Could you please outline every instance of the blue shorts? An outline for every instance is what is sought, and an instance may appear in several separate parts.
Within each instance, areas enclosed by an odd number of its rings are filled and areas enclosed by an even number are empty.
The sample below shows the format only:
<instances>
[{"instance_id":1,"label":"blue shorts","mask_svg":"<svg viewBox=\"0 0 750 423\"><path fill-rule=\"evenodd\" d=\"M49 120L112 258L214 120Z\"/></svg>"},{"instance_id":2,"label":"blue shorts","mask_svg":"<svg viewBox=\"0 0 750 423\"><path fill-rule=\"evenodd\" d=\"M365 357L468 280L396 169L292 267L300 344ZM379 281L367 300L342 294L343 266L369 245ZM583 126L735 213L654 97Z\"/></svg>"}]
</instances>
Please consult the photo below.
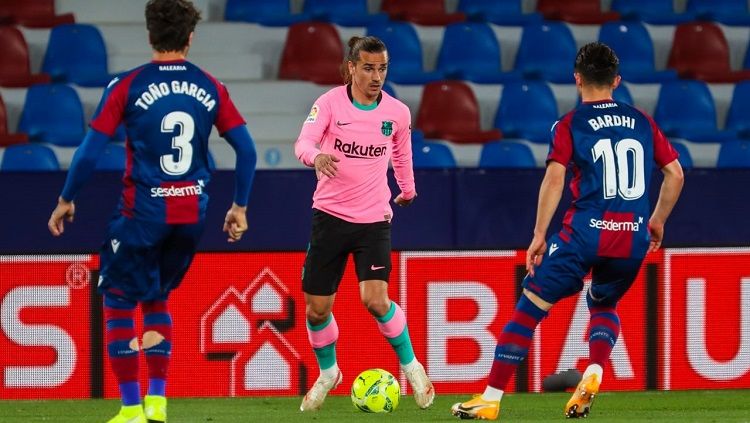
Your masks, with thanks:
<instances>
[{"instance_id":1,"label":"blue shorts","mask_svg":"<svg viewBox=\"0 0 750 423\"><path fill-rule=\"evenodd\" d=\"M100 251L100 275L98 289L100 293L122 297L136 301L166 300L171 290L178 287L189 267L196 252L198 243L204 228L203 221L193 224L185 224L179 225L145 221L128 218L118 214L109 223L107 235Z\"/></svg>"},{"instance_id":2,"label":"blue shorts","mask_svg":"<svg viewBox=\"0 0 750 423\"><path fill-rule=\"evenodd\" d=\"M583 279L591 270L592 276L592 282L590 290L591 297L597 305L606 306L614 306L628 290L637 276L644 258L618 258L602 257L590 253L586 253L587 249L577 243L573 237L567 244L558 235L554 235L547 241L547 250L541 264L535 268L535 276L527 275L523 281L523 287L534 293L544 300L553 304L562 299L580 292L583 288Z\"/></svg>"}]
</instances>

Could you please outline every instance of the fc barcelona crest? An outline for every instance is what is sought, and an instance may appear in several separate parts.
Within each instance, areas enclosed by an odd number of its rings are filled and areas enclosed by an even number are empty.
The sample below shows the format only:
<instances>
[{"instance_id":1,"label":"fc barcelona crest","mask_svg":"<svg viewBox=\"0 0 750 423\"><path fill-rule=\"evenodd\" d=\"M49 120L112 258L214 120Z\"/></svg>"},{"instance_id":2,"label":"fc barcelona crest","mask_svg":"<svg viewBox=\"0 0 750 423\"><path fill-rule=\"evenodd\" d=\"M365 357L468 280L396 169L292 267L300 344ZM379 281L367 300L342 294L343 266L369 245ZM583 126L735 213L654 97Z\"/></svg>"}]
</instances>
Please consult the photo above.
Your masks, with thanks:
<instances>
[{"instance_id":1,"label":"fc barcelona crest","mask_svg":"<svg viewBox=\"0 0 750 423\"><path fill-rule=\"evenodd\" d=\"M389 136L392 134L393 130L393 122L391 121L382 121L381 131L384 136Z\"/></svg>"}]
</instances>

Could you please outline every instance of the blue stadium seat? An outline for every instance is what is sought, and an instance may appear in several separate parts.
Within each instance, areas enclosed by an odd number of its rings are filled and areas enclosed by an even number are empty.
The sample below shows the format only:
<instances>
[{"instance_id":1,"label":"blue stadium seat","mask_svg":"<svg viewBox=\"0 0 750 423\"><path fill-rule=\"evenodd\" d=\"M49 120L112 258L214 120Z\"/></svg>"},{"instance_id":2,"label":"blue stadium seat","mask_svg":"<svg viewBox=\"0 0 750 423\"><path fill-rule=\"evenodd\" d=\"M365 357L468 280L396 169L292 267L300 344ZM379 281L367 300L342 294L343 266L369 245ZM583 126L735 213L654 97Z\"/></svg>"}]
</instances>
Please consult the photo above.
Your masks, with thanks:
<instances>
[{"instance_id":1,"label":"blue stadium seat","mask_svg":"<svg viewBox=\"0 0 750 423\"><path fill-rule=\"evenodd\" d=\"M717 167L722 168L750 168L750 141L744 140L730 140L722 143L717 160Z\"/></svg>"},{"instance_id":2,"label":"blue stadium seat","mask_svg":"<svg viewBox=\"0 0 750 423\"><path fill-rule=\"evenodd\" d=\"M620 60L619 70L623 79L629 82L644 83L655 83L678 79L677 72L673 70L655 71L655 55L652 40L646 28L639 22L624 21L607 23L601 26L598 39L612 48Z\"/></svg>"},{"instance_id":3,"label":"blue stadium seat","mask_svg":"<svg viewBox=\"0 0 750 423\"><path fill-rule=\"evenodd\" d=\"M413 159L413 164L414 168L455 168L456 164L455 160L450 150L447 146L441 144L428 142L422 142L420 143L413 143L412 147Z\"/></svg>"},{"instance_id":4,"label":"blue stadium seat","mask_svg":"<svg viewBox=\"0 0 750 423\"><path fill-rule=\"evenodd\" d=\"M368 13L368 9L367 0L305 0L304 5L304 12L314 20L322 20L344 26L366 26L378 23L385 23L388 19L388 15L382 12L373 14Z\"/></svg>"},{"instance_id":5,"label":"blue stadium seat","mask_svg":"<svg viewBox=\"0 0 750 423\"><path fill-rule=\"evenodd\" d=\"M542 18L541 14L535 12L524 14L521 5L521 0L460 0L458 6L458 11L463 12L470 21L491 22L500 25L523 25L534 22L540 22Z\"/></svg>"},{"instance_id":6,"label":"blue stadium seat","mask_svg":"<svg viewBox=\"0 0 750 423\"><path fill-rule=\"evenodd\" d=\"M530 24L524 27L515 62L515 69L523 73L524 77L531 79L542 79L557 83L573 83L573 61L577 53L576 43L570 30L566 24L555 22L545 22L536 24Z\"/></svg>"},{"instance_id":7,"label":"blue stadium seat","mask_svg":"<svg viewBox=\"0 0 750 423\"><path fill-rule=\"evenodd\" d=\"M719 142L735 137L731 131L721 131L717 129L715 104L707 84L701 81L685 80L668 82L662 84L654 113L654 118L665 134L671 137L677 137L699 142Z\"/></svg>"},{"instance_id":8,"label":"blue stadium seat","mask_svg":"<svg viewBox=\"0 0 750 423\"><path fill-rule=\"evenodd\" d=\"M384 91L393 97L398 99L398 97L397 93L391 83L385 82L382 87L383 92Z\"/></svg>"},{"instance_id":9,"label":"blue stadium seat","mask_svg":"<svg viewBox=\"0 0 750 423\"><path fill-rule=\"evenodd\" d=\"M51 31L42 67L43 72L48 73L54 82L74 83L81 86L90 87L105 87L114 77L108 73L107 51L102 35L95 26L86 24L66 24L54 27Z\"/></svg>"},{"instance_id":10,"label":"blue stadium seat","mask_svg":"<svg viewBox=\"0 0 750 423\"><path fill-rule=\"evenodd\" d=\"M5 149L0 167L0 171L55 171L59 170L59 164L55 154L52 149L44 145L38 144L25 144L23 145L15 145L9 146Z\"/></svg>"},{"instance_id":11,"label":"blue stadium seat","mask_svg":"<svg viewBox=\"0 0 750 423\"><path fill-rule=\"evenodd\" d=\"M437 69L445 73L446 77L467 80L478 83L505 83L511 81L519 80L521 76L519 72L503 72L501 68L500 51L500 46L493 30L486 23L457 23L447 26L444 32L442 44L437 59Z\"/></svg>"},{"instance_id":12,"label":"blue stadium seat","mask_svg":"<svg viewBox=\"0 0 750 423\"><path fill-rule=\"evenodd\" d=\"M703 20L717 21L729 25L741 25L743 26L750 25L750 14L748 10L748 4L747 0L688 0L686 10L690 13L695 14L698 19Z\"/></svg>"},{"instance_id":13,"label":"blue stadium seat","mask_svg":"<svg viewBox=\"0 0 750 423\"><path fill-rule=\"evenodd\" d=\"M411 24L402 22L390 22L385 24L371 25L367 27L367 34L380 38L387 45L390 62L388 76L390 81L400 84L421 84L444 79L444 74L438 71L428 72L423 71L422 54L422 47L415 29Z\"/></svg>"},{"instance_id":14,"label":"blue stadium seat","mask_svg":"<svg viewBox=\"0 0 750 423\"><path fill-rule=\"evenodd\" d=\"M678 152L679 156L679 162L683 168L688 169L693 167L693 162L692 157L687 147L683 143L671 141L673 148Z\"/></svg>"},{"instance_id":15,"label":"blue stadium seat","mask_svg":"<svg viewBox=\"0 0 750 423\"><path fill-rule=\"evenodd\" d=\"M523 138L534 142L547 143L550 139L550 129L559 116L556 99L550 87L544 81L528 81L508 84L503 87L500 101L493 125L502 131L504 137L511 138Z\"/></svg>"},{"instance_id":16,"label":"blue stadium seat","mask_svg":"<svg viewBox=\"0 0 750 423\"><path fill-rule=\"evenodd\" d=\"M39 84L29 88L26 94L24 105L19 121L18 130L29 135L30 141L45 142L62 146L78 146L84 137L84 122L83 107L76 91L69 86L61 84Z\"/></svg>"},{"instance_id":17,"label":"blue stadium seat","mask_svg":"<svg viewBox=\"0 0 750 423\"><path fill-rule=\"evenodd\" d=\"M484 145L481 151L479 163L479 167L484 168L533 168L537 166L531 150L527 145L517 142L507 140L490 142Z\"/></svg>"},{"instance_id":18,"label":"blue stadium seat","mask_svg":"<svg viewBox=\"0 0 750 423\"><path fill-rule=\"evenodd\" d=\"M227 0L225 8L225 21L234 21L256 23L267 26L286 26L305 21L310 20L310 16L304 13L296 14L291 14L290 3L288 0Z\"/></svg>"},{"instance_id":19,"label":"blue stadium seat","mask_svg":"<svg viewBox=\"0 0 750 423\"><path fill-rule=\"evenodd\" d=\"M112 143L108 143L105 147L104 151L101 156L100 156L96 166L96 170L109 171L124 171L126 164L126 151L123 145Z\"/></svg>"},{"instance_id":20,"label":"blue stadium seat","mask_svg":"<svg viewBox=\"0 0 750 423\"><path fill-rule=\"evenodd\" d=\"M725 130L734 131L740 138L750 138L750 81L745 81L735 85L733 94L726 118Z\"/></svg>"},{"instance_id":21,"label":"blue stadium seat","mask_svg":"<svg viewBox=\"0 0 750 423\"><path fill-rule=\"evenodd\" d=\"M666 24L673 25L690 21L696 19L692 13L686 13L678 14L674 12L673 0L612 0L611 9L619 12L624 20L631 20L642 21L653 24Z\"/></svg>"}]
</instances>

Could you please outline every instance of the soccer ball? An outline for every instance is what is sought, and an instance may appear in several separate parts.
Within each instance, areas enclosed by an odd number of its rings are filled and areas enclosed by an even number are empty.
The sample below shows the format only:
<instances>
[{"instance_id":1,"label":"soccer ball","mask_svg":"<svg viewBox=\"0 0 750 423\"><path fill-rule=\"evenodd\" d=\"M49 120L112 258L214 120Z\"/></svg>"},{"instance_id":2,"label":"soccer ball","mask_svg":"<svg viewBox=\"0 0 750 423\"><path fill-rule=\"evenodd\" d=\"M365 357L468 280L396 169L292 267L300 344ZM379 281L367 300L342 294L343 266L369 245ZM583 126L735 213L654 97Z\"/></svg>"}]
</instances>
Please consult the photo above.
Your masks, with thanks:
<instances>
[{"instance_id":1,"label":"soccer ball","mask_svg":"<svg viewBox=\"0 0 750 423\"><path fill-rule=\"evenodd\" d=\"M373 413L389 413L395 410L399 404L400 392L400 386L397 380L392 374L385 370L381 369L370 369L364 371L358 375L353 384L351 390L351 398L354 406L361 411Z\"/></svg>"}]
</instances>

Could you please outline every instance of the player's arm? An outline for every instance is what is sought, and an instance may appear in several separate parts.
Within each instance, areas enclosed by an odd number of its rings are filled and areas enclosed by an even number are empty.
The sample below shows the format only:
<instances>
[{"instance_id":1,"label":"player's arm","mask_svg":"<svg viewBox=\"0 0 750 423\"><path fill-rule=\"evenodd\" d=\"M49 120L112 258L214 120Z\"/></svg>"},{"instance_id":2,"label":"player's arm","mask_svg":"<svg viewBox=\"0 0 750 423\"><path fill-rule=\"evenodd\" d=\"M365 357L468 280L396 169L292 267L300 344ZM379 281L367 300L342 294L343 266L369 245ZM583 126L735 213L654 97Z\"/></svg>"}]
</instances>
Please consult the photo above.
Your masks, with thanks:
<instances>
[{"instance_id":1,"label":"player's arm","mask_svg":"<svg viewBox=\"0 0 750 423\"><path fill-rule=\"evenodd\" d=\"M80 189L90 177L95 168L98 161L99 157L103 152L110 137L102 132L92 129L86 135L82 143L76 151L72 160L63 190L59 197L56 208L54 209L48 222L48 227L53 236L60 236L64 231L64 219L72 223L74 215L75 209L73 201Z\"/></svg>"},{"instance_id":2,"label":"player's arm","mask_svg":"<svg viewBox=\"0 0 750 423\"><path fill-rule=\"evenodd\" d=\"M679 160L675 160L660 169L664 176L656 206L649 221L649 230L651 237L649 251L655 251L659 249L663 240L664 226L680 195L684 182L684 175Z\"/></svg>"},{"instance_id":3,"label":"player's arm","mask_svg":"<svg viewBox=\"0 0 750 423\"><path fill-rule=\"evenodd\" d=\"M539 194L536 220L533 239L527 251L526 268L530 274L534 275L534 265L540 265L546 249L546 243L545 239L552 218L559 204L564 187L566 167L557 161L550 160L547 166L545 175L540 187Z\"/></svg>"},{"instance_id":4,"label":"player's arm","mask_svg":"<svg viewBox=\"0 0 750 423\"><path fill-rule=\"evenodd\" d=\"M248 227L246 215L247 206L254 176L257 160L257 155L253 140L245 125L239 125L223 134L223 136L233 148L236 154L235 173L235 188L233 204L226 215L223 230L229 235L228 242L237 242Z\"/></svg>"},{"instance_id":5,"label":"player's arm","mask_svg":"<svg viewBox=\"0 0 750 423\"><path fill-rule=\"evenodd\" d=\"M398 124L398 129L393 138L392 163L396 180L401 192L393 201L400 206L404 207L409 205L413 202L417 195L415 187L412 158L411 137L411 125L409 112L406 110L405 117Z\"/></svg>"},{"instance_id":6,"label":"player's arm","mask_svg":"<svg viewBox=\"0 0 750 423\"><path fill-rule=\"evenodd\" d=\"M312 107L310 112L302 126L301 132L295 144L295 154L299 161L306 166L315 168L317 178L320 179L323 175L331 178L335 176L338 170L336 163L340 160L335 155L322 153L318 146L328 128L330 121L331 114L329 109L328 100L322 95Z\"/></svg>"}]
</instances>

